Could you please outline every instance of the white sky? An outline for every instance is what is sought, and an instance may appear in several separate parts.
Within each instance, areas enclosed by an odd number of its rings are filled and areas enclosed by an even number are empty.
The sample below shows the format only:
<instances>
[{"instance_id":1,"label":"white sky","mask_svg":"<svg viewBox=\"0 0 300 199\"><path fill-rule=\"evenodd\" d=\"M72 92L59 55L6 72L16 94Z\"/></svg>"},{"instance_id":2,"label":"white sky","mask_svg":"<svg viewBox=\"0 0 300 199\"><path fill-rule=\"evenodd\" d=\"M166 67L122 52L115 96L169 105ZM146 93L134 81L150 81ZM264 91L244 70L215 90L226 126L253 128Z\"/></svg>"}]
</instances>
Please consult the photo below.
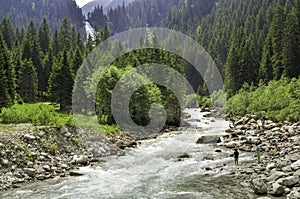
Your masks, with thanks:
<instances>
[{"instance_id":1,"label":"white sky","mask_svg":"<svg viewBox=\"0 0 300 199\"><path fill-rule=\"evenodd\" d=\"M94 1L92 0L75 0L76 2L79 6L80 7L81 7L88 3L89 2Z\"/></svg>"}]
</instances>

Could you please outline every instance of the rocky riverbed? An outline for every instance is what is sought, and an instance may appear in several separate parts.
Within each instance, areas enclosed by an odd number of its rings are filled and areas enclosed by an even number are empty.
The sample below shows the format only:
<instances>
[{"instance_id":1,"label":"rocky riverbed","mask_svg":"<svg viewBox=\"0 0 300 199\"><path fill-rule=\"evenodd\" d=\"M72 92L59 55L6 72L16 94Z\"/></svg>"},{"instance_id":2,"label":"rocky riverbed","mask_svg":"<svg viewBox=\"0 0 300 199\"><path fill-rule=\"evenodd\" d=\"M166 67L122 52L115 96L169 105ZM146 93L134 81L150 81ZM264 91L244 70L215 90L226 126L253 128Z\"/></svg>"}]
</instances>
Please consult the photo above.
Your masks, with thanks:
<instances>
[{"instance_id":1,"label":"rocky riverbed","mask_svg":"<svg viewBox=\"0 0 300 199\"><path fill-rule=\"evenodd\" d=\"M222 142L218 144L218 147L225 147L229 149L239 149L239 154L247 153L250 155L255 156L255 161L252 162L242 163L230 169L231 174L242 180L244 186L248 186L252 188L257 195L267 195L261 198L267 199L272 196L278 197L285 196L289 199L293 199L300 198L300 122L295 123L287 122L275 122L268 120L258 120L254 115L246 115L245 117L239 118L230 118L230 127L225 131L229 134L222 137ZM258 162L256 148L256 144L259 144L260 158L260 162Z\"/></svg>"},{"instance_id":2,"label":"rocky riverbed","mask_svg":"<svg viewBox=\"0 0 300 199\"><path fill-rule=\"evenodd\" d=\"M30 124L20 124L16 125L2 125L0 129L0 191L20 187L22 184L38 180L43 180L51 178L64 177L81 174L76 170L81 166L91 165L95 162L101 161L101 157L113 155L124 155L124 149L127 147L135 147L137 144L134 137L122 133L118 136L114 135L108 135L106 139L99 135L93 136L86 130L64 127L60 128L56 127L52 127L34 126Z\"/></svg>"}]
</instances>

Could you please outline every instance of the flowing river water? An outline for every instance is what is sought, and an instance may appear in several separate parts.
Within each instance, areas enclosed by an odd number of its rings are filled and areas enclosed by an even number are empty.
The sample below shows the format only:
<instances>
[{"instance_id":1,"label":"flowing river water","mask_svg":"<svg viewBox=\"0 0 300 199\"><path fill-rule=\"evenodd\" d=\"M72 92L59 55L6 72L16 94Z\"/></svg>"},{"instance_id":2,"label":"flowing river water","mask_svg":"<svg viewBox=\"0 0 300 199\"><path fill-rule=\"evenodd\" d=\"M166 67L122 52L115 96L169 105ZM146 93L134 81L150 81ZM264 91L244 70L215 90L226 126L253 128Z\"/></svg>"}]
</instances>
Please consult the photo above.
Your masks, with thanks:
<instances>
[{"instance_id":1,"label":"flowing river water","mask_svg":"<svg viewBox=\"0 0 300 199\"><path fill-rule=\"evenodd\" d=\"M49 198L57 199L62 198L83 199L87 198L112 199L143 199L149 198L170 199L174 198L187 199L225 199L229 198L248 199L257 198L250 189L240 185L241 182L234 177L234 175L229 175L227 168L235 167L231 155L232 151L223 149L221 153L213 152L217 145L201 144L195 144L196 140L202 135L223 134L226 127L228 127L228 123L223 120L219 120L211 121L211 119L203 118L203 114L197 109L188 109L188 113L193 116L189 119L192 127L185 127L175 132L170 132L158 137L157 139L145 140L136 148L132 149L128 149L125 156L115 157L107 157L105 162L99 164L96 168L86 167L80 169L85 175L77 177L63 178L33 183L18 189L13 190L0 195L1 199L10 198L30 198L34 199ZM240 160L243 162L251 161L252 157L242 153ZM192 157L178 161L178 156L186 153Z\"/></svg>"}]
</instances>

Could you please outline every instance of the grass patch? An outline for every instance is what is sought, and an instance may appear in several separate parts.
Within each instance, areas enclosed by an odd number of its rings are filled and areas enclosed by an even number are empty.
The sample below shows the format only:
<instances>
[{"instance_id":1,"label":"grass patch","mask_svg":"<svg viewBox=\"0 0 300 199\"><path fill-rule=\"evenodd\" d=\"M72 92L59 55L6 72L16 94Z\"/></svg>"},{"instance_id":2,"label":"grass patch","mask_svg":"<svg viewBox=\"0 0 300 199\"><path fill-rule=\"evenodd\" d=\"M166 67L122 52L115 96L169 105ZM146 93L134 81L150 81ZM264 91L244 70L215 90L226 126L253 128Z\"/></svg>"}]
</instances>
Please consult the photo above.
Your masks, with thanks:
<instances>
[{"instance_id":1,"label":"grass patch","mask_svg":"<svg viewBox=\"0 0 300 199\"><path fill-rule=\"evenodd\" d=\"M5 124L9 124L30 123L36 125L59 126L59 127L64 126L75 126L75 124L72 115L64 114L58 112L59 108L48 103L41 103L29 104L23 103L25 104L16 104L11 107L7 108L2 108L2 111L0 115L0 122Z\"/></svg>"}]
</instances>

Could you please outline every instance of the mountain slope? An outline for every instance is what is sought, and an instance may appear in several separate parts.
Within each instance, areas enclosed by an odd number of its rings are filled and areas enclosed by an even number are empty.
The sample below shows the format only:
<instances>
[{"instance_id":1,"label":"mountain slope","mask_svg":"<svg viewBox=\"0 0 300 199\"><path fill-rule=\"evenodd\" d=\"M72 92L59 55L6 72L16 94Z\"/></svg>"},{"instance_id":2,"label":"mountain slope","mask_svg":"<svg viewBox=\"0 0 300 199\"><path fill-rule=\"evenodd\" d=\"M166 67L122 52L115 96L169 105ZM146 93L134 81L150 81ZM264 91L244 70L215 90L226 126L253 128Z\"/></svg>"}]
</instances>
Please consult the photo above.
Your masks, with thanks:
<instances>
[{"instance_id":1,"label":"mountain slope","mask_svg":"<svg viewBox=\"0 0 300 199\"><path fill-rule=\"evenodd\" d=\"M123 4L123 1L125 5L126 5L135 0L95 0L88 3L82 7L82 12L84 16L87 16L89 12L92 13L94 11L95 7L101 7L101 5L104 12L105 13L106 13L110 10L108 9L114 9Z\"/></svg>"},{"instance_id":2,"label":"mountain slope","mask_svg":"<svg viewBox=\"0 0 300 199\"><path fill-rule=\"evenodd\" d=\"M59 27L61 20L65 17L69 19L70 23L79 29L84 30L84 18L82 15L81 9L79 8L74 0L11 0L7 1L0 1L0 18L6 17L9 18L14 26L22 27L26 27L31 19L37 23L41 21L44 16L49 20L51 29L56 29Z\"/></svg>"}]
</instances>

